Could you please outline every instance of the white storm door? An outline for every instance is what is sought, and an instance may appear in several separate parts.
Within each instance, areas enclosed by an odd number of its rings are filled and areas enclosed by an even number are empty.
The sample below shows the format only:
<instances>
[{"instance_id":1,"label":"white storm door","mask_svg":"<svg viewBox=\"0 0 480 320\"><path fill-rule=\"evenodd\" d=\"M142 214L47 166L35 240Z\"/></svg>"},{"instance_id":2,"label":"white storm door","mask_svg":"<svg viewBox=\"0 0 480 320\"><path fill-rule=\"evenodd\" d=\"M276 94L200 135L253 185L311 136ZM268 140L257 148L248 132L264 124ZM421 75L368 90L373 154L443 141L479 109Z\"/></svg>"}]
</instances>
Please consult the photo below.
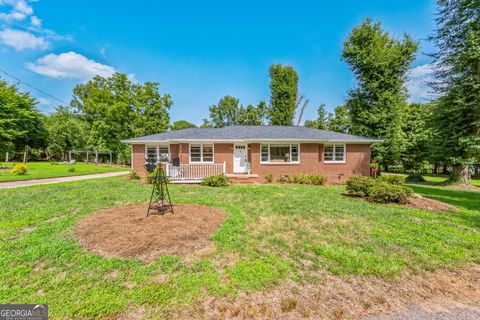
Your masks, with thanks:
<instances>
[{"instance_id":1,"label":"white storm door","mask_svg":"<svg viewBox=\"0 0 480 320\"><path fill-rule=\"evenodd\" d=\"M234 156L233 154L234 160L234 173L246 173L247 169L247 146L245 145L234 145Z\"/></svg>"}]
</instances>

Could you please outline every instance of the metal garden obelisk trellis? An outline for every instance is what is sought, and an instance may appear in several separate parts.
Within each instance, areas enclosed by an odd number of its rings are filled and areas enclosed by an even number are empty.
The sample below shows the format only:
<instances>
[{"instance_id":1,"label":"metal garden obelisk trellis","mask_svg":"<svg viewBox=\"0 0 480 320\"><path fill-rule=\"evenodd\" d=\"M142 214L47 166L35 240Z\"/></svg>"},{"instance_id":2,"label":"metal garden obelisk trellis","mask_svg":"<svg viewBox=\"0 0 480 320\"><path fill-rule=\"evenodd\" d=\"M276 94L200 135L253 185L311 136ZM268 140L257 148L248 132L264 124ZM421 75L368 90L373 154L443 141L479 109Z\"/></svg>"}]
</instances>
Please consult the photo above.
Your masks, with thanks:
<instances>
[{"instance_id":1,"label":"metal garden obelisk trellis","mask_svg":"<svg viewBox=\"0 0 480 320\"><path fill-rule=\"evenodd\" d=\"M163 167L159 166L155 169L154 181L150 201L149 206L147 212L147 218L152 210L162 214L169 212L174 213L168 188L168 178L165 173Z\"/></svg>"}]
</instances>

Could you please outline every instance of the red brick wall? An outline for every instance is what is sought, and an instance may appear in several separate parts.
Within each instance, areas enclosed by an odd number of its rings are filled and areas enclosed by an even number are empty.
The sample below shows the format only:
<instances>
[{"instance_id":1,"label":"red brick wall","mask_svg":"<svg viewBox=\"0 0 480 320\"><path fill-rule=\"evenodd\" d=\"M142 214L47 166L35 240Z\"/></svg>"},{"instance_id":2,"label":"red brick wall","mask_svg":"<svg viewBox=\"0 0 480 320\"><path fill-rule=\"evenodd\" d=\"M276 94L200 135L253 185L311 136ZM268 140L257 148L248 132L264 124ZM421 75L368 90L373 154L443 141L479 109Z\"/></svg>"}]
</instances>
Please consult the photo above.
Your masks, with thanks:
<instances>
[{"instance_id":1,"label":"red brick wall","mask_svg":"<svg viewBox=\"0 0 480 320\"><path fill-rule=\"evenodd\" d=\"M328 183L337 183L344 182L346 179L355 174L369 175L370 151L370 145L361 144L346 144L346 164L329 164L323 162L323 144L307 143L300 145L300 164L260 164L260 143L250 144L249 156L252 166L252 173L258 174L263 177L264 175L272 173L276 177L281 175L308 174L316 174L326 176Z\"/></svg>"},{"instance_id":2,"label":"red brick wall","mask_svg":"<svg viewBox=\"0 0 480 320\"><path fill-rule=\"evenodd\" d=\"M252 165L252 173L261 175L259 181L263 181L263 176L271 173L276 177L281 175L308 174L318 174L327 177L329 183L338 183L343 182L352 175L357 174L369 175L370 151L370 146L365 144L346 144L346 164L329 164L323 162L323 144L305 143L300 145L300 164L260 164L260 143L249 144L248 156L249 160ZM214 163L221 163L226 162L226 167L227 173L233 173L233 144L223 143L219 143L214 145ZM145 145L132 145L132 169L136 171L141 175L145 175L144 160L145 162ZM180 163L185 164L189 163L189 143L171 144L170 147L171 159L179 157Z\"/></svg>"},{"instance_id":3,"label":"red brick wall","mask_svg":"<svg viewBox=\"0 0 480 320\"><path fill-rule=\"evenodd\" d=\"M145 145L143 144L136 144L132 145L132 161L131 168L132 170L137 172L139 175L144 176L146 175L146 171L144 166L145 164Z\"/></svg>"},{"instance_id":4,"label":"red brick wall","mask_svg":"<svg viewBox=\"0 0 480 320\"><path fill-rule=\"evenodd\" d=\"M226 161L226 172L229 173L233 173L233 144L222 143L220 144L215 144L214 147L214 163L221 164Z\"/></svg>"}]
</instances>

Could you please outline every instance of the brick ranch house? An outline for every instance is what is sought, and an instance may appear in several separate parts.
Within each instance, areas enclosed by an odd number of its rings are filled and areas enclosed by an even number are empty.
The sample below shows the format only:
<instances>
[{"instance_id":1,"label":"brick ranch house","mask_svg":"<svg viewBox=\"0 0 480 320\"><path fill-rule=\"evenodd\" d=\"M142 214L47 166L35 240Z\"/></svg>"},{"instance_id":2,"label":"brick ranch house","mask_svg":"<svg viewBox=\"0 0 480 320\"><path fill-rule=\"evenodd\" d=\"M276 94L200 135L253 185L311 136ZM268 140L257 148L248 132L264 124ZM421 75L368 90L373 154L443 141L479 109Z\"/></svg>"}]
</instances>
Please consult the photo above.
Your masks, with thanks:
<instances>
[{"instance_id":1,"label":"brick ranch house","mask_svg":"<svg viewBox=\"0 0 480 320\"><path fill-rule=\"evenodd\" d=\"M225 173L234 180L263 182L265 174L273 174L275 178L281 175L310 174L324 175L329 183L341 183L354 174L370 175L370 145L380 140L346 134L297 126L230 126L222 128L191 128L129 139L122 142L132 145L132 169L141 175L146 175L145 165L147 161L165 162L167 173L173 182L191 183L199 182L203 177Z\"/></svg>"}]
</instances>

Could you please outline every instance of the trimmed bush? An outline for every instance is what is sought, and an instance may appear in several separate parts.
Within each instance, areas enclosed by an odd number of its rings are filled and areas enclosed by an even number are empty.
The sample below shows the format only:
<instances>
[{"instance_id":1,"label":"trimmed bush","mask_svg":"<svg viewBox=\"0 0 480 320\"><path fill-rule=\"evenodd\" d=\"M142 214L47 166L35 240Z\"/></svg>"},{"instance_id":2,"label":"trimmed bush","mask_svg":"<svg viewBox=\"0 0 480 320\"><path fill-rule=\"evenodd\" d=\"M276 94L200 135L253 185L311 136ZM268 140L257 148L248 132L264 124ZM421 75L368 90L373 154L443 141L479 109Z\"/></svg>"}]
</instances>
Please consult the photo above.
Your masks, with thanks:
<instances>
[{"instance_id":1,"label":"trimmed bush","mask_svg":"<svg viewBox=\"0 0 480 320\"><path fill-rule=\"evenodd\" d=\"M346 187L347 192L349 193L358 195L364 197L369 195L369 191L371 187L375 184L375 180L373 178L366 176L357 175L350 177L346 182L347 186Z\"/></svg>"},{"instance_id":2,"label":"trimmed bush","mask_svg":"<svg viewBox=\"0 0 480 320\"><path fill-rule=\"evenodd\" d=\"M299 184L318 185L322 185L326 182L326 178L324 176L316 175L311 175L302 174L298 175L295 175L291 176L285 175L280 176L276 181L280 183Z\"/></svg>"},{"instance_id":3,"label":"trimmed bush","mask_svg":"<svg viewBox=\"0 0 480 320\"><path fill-rule=\"evenodd\" d=\"M308 175L309 183L309 184L316 185L324 185L327 179L326 178L326 177L319 175L310 175L309 177Z\"/></svg>"},{"instance_id":4,"label":"trimmed bush","mask_svg":"<svg viewBox=\"0 0 480 320\"><path fill-rule=\"evenodd\" d=\"M383 175L379 177L378 180L384 182L394 185L403 185L405 182L405 178L404 176L396 175Z\"/></svg>"},{"instance_id":5,"label":"trimmed bush","mask_svg":"<svg viewBox=\"0 0 480 320\"><path fill-rule=\"evenodd\" d=\"M230 181L229 182L229 178L225 175L215 175L217 176L212 176L203 178L201 182L201 185L204 186L217 187L221 187L228 186Z\"/></svg>"},{"instance_id":6,"label":"trimmed bush","mask_svg":"<svg viewBox=\"0 0 480 320\"><path fill-rule=\"evenodd\" d=\"M370 200L381 203L406 203L407 198L413 194L412 190L406 186L400 185L391 184L386 182L379 181L369 188L369 196Z\"/></svg>"},{"instance_id":7,"label":"trimmed bush","mask_svg":"<svg viewBox=\"0 0 480 320\"><path fill-rule=\"evenodd\" d=\"M420 174L411 174L406 177L406 182L413 183L426 182L426 179Z\"/></svg>"},{"instance_id":8,"label":"trimmed bush","mask_svg":"<svg viewBox=\"0 0 480 320\"><path fill-rule=\"evenodd\" d=\"M272 183L274 179L273 176L273 174L271 173L264 176L264 177L267 183Z\"/></svg>"},{"instance_id":9,"label":"trimmed bush","mask_svg":"<svg viewBox=\"0 0 480 320\"><path fill-rule=\"evenodd\" d=\"M26 165L22 163L18 163L20 164L17 164L12 168L11 173L17 175L25 175L27 173L28 169Z\"/></svg>"}]
</instances>

